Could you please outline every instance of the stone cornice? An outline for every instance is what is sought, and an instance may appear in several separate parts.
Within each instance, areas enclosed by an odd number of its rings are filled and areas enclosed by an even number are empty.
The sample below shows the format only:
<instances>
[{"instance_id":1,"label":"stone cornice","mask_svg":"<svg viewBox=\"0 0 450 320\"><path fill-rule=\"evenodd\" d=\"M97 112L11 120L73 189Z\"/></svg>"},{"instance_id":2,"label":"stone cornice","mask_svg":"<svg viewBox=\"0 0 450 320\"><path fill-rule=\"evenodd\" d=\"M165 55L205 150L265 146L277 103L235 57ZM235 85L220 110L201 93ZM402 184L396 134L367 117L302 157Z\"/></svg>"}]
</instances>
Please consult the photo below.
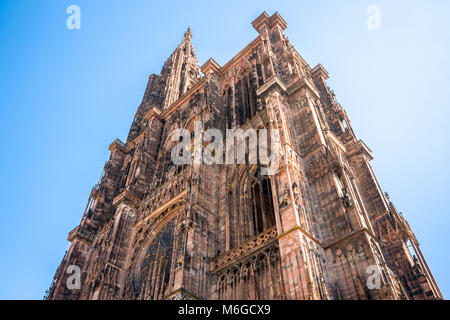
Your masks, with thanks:
<instances>
[{"instance_id":1,"label":"stone cornice","mask_svg":"<svg viewBox=\"0 0 450 320\"><path fill-rule=\"evenodd\" d=\"M161 111L156 107L152 107L145 115L144 118L147 120L149 120L154 117L158 119L162 119L161 115Z\"/></svg>"},{"instance_id":2,"label":"stone cornice","mask_svg":"<svg viewBox=\"0 0 450 320\"><path fill-rule=\"evenodd\" d=\"M264 11L261 15L256 18L252 23L252 25L255 29L256 31L260 32L262 26L267 25L270 18L270 16Z\"/></svg>"},{"instance_id":3,"label":"stone cornice","mask_svg":"<svg viewBox=\"0 0 450 320\"><path fill-rule=\"evenodd\" d=\"M124 202L133 206L136 208L138 208L141 200L136 196L134 194L127 190L125 190L113 199L113 206L117 207L119 204L124 203Z\"/></svg>"},{"instance_id":4,"label":"stone cornice","mask_svg":"<svg viewBox=\"0 0 450 320\"><path fill-rule=\"evenodd\" d=\"M320 95L313 84L308 78L304 77L302 77L302 78L298 80L289 87L287 91L289 95L290 95L303 88L309 91L314 94L315 97L320 98Z\"/></svg>"},{"instance_id":5,"label":"stone cornice","mask_svg":"<svg viewBox=\"0 0 450 320\"><path fill-rule=\"evenodd\" d=\"M281 17L278 12L275 12L271 17L269 20L270 24L271 29L272 28L277 25L283 30L285 30L287 27L288 26L286 21Z\"/></svg>"},{"instance_id":6,"label":"stone cornice","mask_svg":"<svg viewBox=\"0 0 450 320\"><path fill-rule=\"evenodd\" d=\"M206 75L211 72L221 75L222 74L221 67L213 58L209 58L206 63L201 66L201 69L202 73Z\"/></svg>"},{"instance_id":7,"label":"stone cornice","mask_svg":"<svg viewBox=\"0 0 450 320\"><path fill-rule=\"evenodd\" d=\"M69 233L67 240L71 242L76 238L83 240L89 244L93 242L95 239L95 235L88 231L84 228L82 226L78 226L71 231Z\"/></svg>"},{"instance_id":8,"label":"stone cornice","mask_svg":"<svg viewBox=\"0 0 450 320\"><path fill-rule=\"evenodd\" d=\"M267 27L270 29L278 25L283 31L287 28L287 24L285 20L276 12L270 17L269 16L266 12L264 12L259 16L252 22L252 26L259 32L260 32L265 28L263 27Z\"/></svg>"},{"instance_id":9,"label":"stone cornice","mask_svg":"<svg viewBox=\"0 0 450 320\"><path fill-rule=\"evenodd\" d=\"M278 87L282 92L286 92L287 91L287 87L286 86L281 79L280 80L278 76L272 75L256 92L257 96L262 96L266 93L267 93L270 88L274 87Z\"/></svg>"},{"instance_id":10,"label":"stone cornice","mask_svg":"<svg viewBox=\"0 0 450 320\"><path fill-rule=\"evenodd\" d=\"M317 65L317 66L313 68L312 72L314 77L323 77L325 81L326 80L329 79L329 74L325 68L320 64Z\"/></svg>"},{"instance_id":11,"label":"stone cornice","mask_svg":"<svg viewBox=\"0 0 450 320\"><path fill-rule=\"evenodd\" d=\"M126 144L121 141L120 139L116 139L114 142L109 145L109 150L112 152L117 149L125 153L127 152L126 148Z\"/></svg>"},{"instance_id":12,"label":"stone cornice","mask_svg":"<svg viewBox=\"0 0 450 320\"><path fill-rule=\"evenodd\" d=\"M361 139L360 141L356 141L346 144L346 148L348 152L348 158L352 157L356 155L365 155L371 160L373 159L373 155L372 152Z\"/></svg>"},{"instance_id":13,"label":"stone cornice","mask_svg":"<svg viewBox=\"0 0 450 320\"><path fill-rule=\"evenodd\" d=\"M313 241L318 245L323 248L324 248L323 244L321 243L308 232L301 227L297 225L296 226L284 232L277 236L277 239L280 239L297 230L299 231L308 238Z\"/></svg>"}]
</instances>

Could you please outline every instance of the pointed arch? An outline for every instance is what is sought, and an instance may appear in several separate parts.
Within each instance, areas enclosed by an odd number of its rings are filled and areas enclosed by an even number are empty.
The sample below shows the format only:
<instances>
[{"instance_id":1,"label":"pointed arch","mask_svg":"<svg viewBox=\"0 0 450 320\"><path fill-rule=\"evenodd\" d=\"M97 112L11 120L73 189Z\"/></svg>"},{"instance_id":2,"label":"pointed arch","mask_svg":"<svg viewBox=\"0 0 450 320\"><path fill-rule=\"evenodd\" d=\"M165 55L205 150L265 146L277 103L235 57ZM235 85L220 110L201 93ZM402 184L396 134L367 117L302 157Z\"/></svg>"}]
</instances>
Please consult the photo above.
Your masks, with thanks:
<instances>
[{"instance_id":1,"label":"pointed arch","mask_svg":"<svg viewBox=\"0 0 450 320\"><path fill-rule=\"evenodd\" d=\"M251 221L252 235L256 235L275 225L276 226L274 201L273 197L274 195L271 182L270 177L260 175L260 171L257 165L241 165L237 173L237 180L240 181L240 188L245 197L249 200L249 211L250 216L246 217Z\"/></svg>"}]
</instances>

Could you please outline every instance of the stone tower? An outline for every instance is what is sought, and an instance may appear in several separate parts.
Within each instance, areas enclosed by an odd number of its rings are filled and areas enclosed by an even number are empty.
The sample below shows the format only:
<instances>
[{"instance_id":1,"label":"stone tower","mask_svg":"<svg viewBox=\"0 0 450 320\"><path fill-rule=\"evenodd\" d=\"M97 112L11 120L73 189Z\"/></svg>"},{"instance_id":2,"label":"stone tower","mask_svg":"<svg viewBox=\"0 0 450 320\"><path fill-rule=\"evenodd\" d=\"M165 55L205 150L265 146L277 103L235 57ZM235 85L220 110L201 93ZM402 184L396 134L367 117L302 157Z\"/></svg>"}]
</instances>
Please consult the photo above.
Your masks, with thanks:
<instances>
[{"instance_id":1,"label":"stone tower","mask_svg":"<svg viewBox=\"0 0 450 320\"><path fill-rule=\"evenodd\" d=\"M181 43L165 63L160 75L150 75L143 99L134 118L126 143L116 140L108 147L111 153L100 182L92 190L80 224L69 233L70 247L59 267L47 295L48 299L415 299L443 299L442 295L420 250L418 242L405 219L381 190L370 164L372 152L353 132L348 116L327 84L328 73L321 64L312 69L294 48L284 34L287 24L277 12L271 16L264 12L252 24L259 35L222 67L211 58L200 69L192 43L191 29L186 32ZM279 130L280 146L270 151L279 155L279 166L273 175L261 175L261 162L251 163L247 151L245 161L227 164L175 164L170 154L177 142L170 138L174 129L185 129L192 133L200 120L203 126L200 130L219 129L224 135L232 129ZM207 145L204 139L195 137L192 147Z\"/></svg>"}]
</instances>

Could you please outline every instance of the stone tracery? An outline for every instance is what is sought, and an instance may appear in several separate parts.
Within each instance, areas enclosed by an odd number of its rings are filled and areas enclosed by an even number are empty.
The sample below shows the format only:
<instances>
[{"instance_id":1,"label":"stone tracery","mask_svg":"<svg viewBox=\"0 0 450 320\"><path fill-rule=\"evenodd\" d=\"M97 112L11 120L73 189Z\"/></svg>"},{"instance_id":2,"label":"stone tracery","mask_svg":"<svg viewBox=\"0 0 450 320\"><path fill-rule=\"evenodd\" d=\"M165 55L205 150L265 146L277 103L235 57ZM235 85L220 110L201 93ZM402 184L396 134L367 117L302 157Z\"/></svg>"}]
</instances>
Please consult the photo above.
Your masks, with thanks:
<instances>
[{"instance_id":1,"label":"stone tracery","mask_svg":"<svg viewBox=\"0 0 450 320\"><path fill-rule=\"evenodd\" d=\"M50 299L366 299L438 299L442 296L419 248L417 240L405 219L382 193L369 162L373 158L370 149L354 135L348 117L327 85L328 73L321 65L311 68L291 45L283 32L287 25L280 15L263 13L252 24L260 35L223 67L211 59L200 68L192 44L192 32L188 29L181 43L164 65L160 75L151 74L142 100L132 124L126 144L116 140L110 146L111 153L100 182L92 191L81 222L69 235L72 245L59 267L48 295ZM170 154L173 144L168 137L175 128L185 128L191 131L196 120L204 121L205 128L232 129L279 129L282 143L277 152L280 156L280 166L270 178L259 175L261 163L250 164L248 151L245 163L229 165L192 165L174 166ZM65 271L70 264L78 264L82 269L83 288L78 291L70 291L64 285L67 278ZM379 290L368 290L366 270L372 264L381 271L383 287ZM409 253L408 240L414 250Z\"/></svg>"}]
</instances>

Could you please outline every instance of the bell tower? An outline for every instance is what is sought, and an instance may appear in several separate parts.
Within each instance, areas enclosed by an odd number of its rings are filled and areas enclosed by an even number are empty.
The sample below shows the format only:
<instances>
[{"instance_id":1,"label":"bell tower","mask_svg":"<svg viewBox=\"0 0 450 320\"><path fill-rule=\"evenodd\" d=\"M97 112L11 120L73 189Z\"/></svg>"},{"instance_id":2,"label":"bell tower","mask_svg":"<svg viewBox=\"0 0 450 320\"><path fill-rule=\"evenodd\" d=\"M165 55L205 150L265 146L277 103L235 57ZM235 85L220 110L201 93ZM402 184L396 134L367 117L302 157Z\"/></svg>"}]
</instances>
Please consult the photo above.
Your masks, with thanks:
<instances>
[{"instance_id":1,"label":"bell tower","mask_svg":"<svg viewBox=\"0 0 450 320\"><path fill-rule=\"evenodd\" d=\"M58 268L47 299L288 299L299 300L444 299L409 224L382 190L371 167L372 151L354 132L348 115L326 82L330 75L321 64L311 68L285 36L286 22L277 12L270 16L265 11L253 21L257 36L223 67L211 58L200 69L192 43L192 33L190 27L185 33L182 41L165 63L160 74L150 75L142 101L137 110L126 143L116 140L108 147L111 152L100 181L92 190L80 224L69 233L70 248ZM194 137L186 150L193 159L209 147L205 132L220 132L222 140L228 140L228 134L244 134L235 145L245 150L239 161L175 163L171 152L181 139L173 139L172 134L181 128L189 133L182 140ZM279 160L274 170L268 170L260 155L265 150ZM262 147L261 131L279 134L270 136L270 147ZM68 285L75 269L79 271L79 286ZM214 150L214 156L221 156L224 150Z\"/></svg>"}]
</instances>

